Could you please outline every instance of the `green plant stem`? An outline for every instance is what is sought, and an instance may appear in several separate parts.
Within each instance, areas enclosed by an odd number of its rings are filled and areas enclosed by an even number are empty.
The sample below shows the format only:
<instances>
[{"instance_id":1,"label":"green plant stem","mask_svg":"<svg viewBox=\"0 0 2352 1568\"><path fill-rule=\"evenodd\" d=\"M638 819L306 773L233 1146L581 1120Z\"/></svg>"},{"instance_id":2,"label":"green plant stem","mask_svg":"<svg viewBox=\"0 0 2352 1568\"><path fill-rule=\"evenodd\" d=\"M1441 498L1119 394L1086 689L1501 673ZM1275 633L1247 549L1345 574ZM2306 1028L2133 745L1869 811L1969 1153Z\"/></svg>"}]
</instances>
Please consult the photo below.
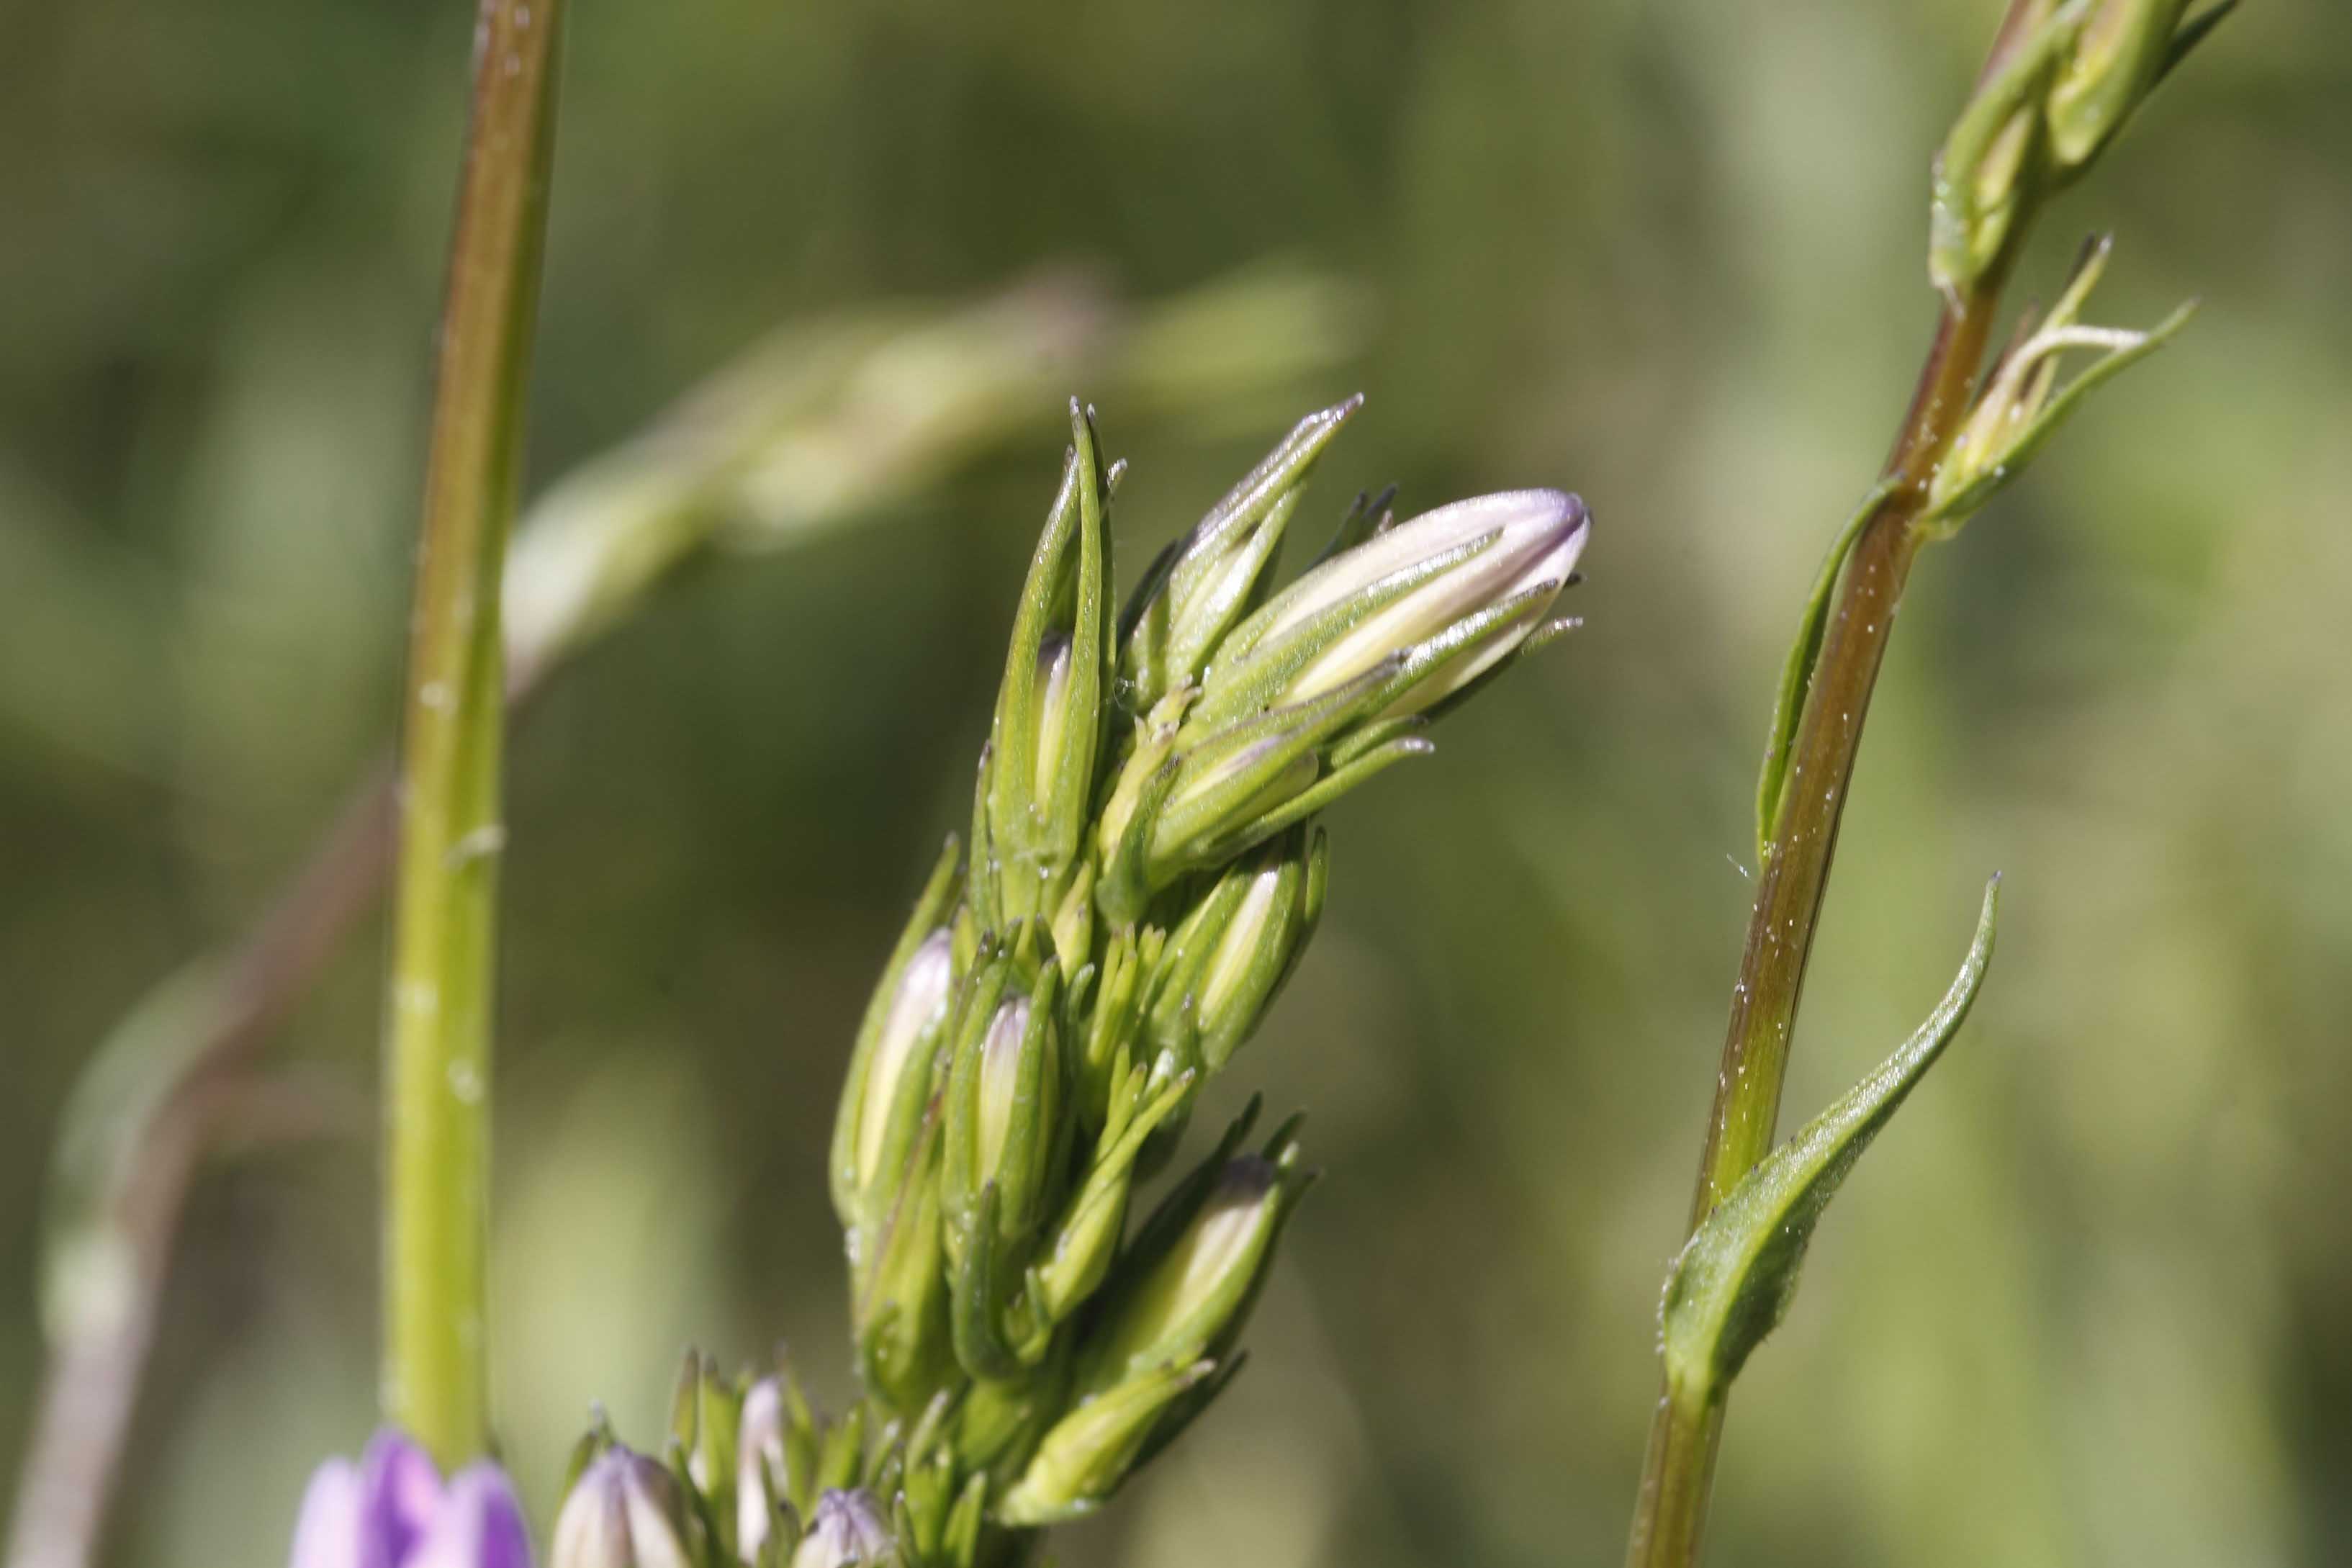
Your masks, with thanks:
<instances>
[{"instance_id":1,"label":"green plant stem","mask_svg":"<svg viewBox=\"0 0 2352 1568\"><path fill-rule=\"evenodd\" d=\"M1915 527L1933 470L1965 415L1998 306L2006 257L1960 299L1947 301L1885 472L1895 483L1864 528L1848 561L1793 744L1791 766L1768 858L1760 867L1692 1211L1695 1228L1770 1150L1797 1009L1867 710L1907 576L1923 536ZM1627 1562L1634 1568L1680 1568L1696 1562L1724 1415L1722 1402L1685 1402L1665 1397L1655 1414Z\"/></svg>"},{"instance_id":2,"label":"green plant stem","mask_svg":"<svg viewBox=\"0 0 2352 1568\"><path fill-rule=\"evenodd\" d=\"M405 691L393 966L387 1008L387 1140L384 1411L447 1467L487 1450L486 1266L490 1081L504 673L499 610L501 564L515 507L523 405L543 240L562 0L483 0L477 24L473 96L442 323Z\"/></svg>"}]
</instances>

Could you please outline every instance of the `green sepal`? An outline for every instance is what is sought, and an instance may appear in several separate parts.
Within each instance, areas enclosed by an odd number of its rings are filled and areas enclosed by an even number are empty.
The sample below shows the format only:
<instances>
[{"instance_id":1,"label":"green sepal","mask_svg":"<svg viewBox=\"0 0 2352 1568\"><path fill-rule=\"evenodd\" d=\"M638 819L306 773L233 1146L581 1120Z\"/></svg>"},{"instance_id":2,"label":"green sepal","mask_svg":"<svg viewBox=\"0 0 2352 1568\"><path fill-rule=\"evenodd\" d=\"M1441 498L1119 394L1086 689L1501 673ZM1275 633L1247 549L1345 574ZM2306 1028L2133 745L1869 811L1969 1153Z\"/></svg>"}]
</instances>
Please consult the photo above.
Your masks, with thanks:
<instances>
[{"instance_id":1,"label":"green sepal","mask_svg":"<svg viewBox=\"0 0 2352 1568\"><path fill-rule=\"evenodd\" d=\"M1173 688L1198 679L1226 631L1263 598L1287 528L1312 468L1325 447L1362 403L1361 395L1307 416L1187 534L1160 552L1129 600L1119 626L1123 700L1130 711L1145 711Z\"/></svg>"},{"instance_id":2,"label":"green sepal","mask_svg":"<svg viewBox=\"0 0 2352 1568\"><path fill-rule=\"evenodd\" d=\"M947 1568L977 1568L986 1521L986 1510L990 1490L986 1477L977 1474L969 1478L948 1513L941 1533L939 1556Z\"/></svg>"},{"instance_id":3,"label":"green sepal","mask_svg":"<svg viewBox=\"0 0 2352 1568\"><path fill-rule=\"evenodd\" d=\"M1297 1133L1304 1117L1294 1115L1280 1125L1258 1155L1234 1158L1233 1133L1162 1203L1119 1259L1118 1275L1100 1317L1091 1321L1077 1373L1076 1394L1082 1402L1154 1365L1221 1359L1235 1343L1257 1299L1287 1219L1316 1174L1303 1168ZM1238 1250L1213 1258L1220 1267L1203 1278L1197 1248L1211 1233L1195 1230L1222 1190L1237 1180L1246 1185L1252 1222Z\"/></svg>"},{"instance_id":4,"label":"green sepal","mask_svg":"<svg viewBox=\"0 0 2352 1568\"><path fill-rule=\"evenodd\" d=\"M1160 1417L1188 1392L1214 1373L1213 1363L1204 1363L1157 1368L1126 1381L1074 1409L1050 1429L1018 1480L1006 1491L996 1510L1000 1522L1018 1528L1039 1527L1079 1519L1096 1510L1128 1476Z\"/></svg>"},{"instance_id":5,"label":"green sepal","mask_svg":"<svg viewBox=\"0 0 2352 1568\"><path fill-rule=\"evenodd\" d=\"M1029 1268L1027 1301L1048 1328L1068 1319L1102 1285L1117 1254L1138 1161L1152 1133L1185 1105L1198 1079L1191 1070L1159 1075L1143 1064L1136 1064L1124 1074L1125 1083L1114 1093L1114 1113L1087 1173L1052 1232L1039 1260Z\"/></svg>"},{"instance_id":6,"label":"green sepal","mask_svg":"<svg viewBox=\"0 0 2352 1568\"><path fill-rule=\"evenodd\" d=\"M1375 710L1371 707L1404 661L1393 657L1341 686L1302 702L1242 720L1177 752L1175 786L1151 818L1138 811L1137 826L1150 833L1145 876L1153 891L1164 887L1183 872L1219 865L1305 813L1272 818L1323 776L1319 748Z\"/></svg>"},{"instance_id":7,"label":"green sepal","mask_svg":"<svg viewBox=\"0 0 2352 1568\"><path fill-rule=\"evenodd\" d=\"M1211 862L1238 854L1264 839L1309 817L1397 762L1434 753L1434 743L1417 733L1403 733L1385 742L1332 771L1259 816L1244 821L1223 837L1206 841L1193 851L1199 858Z\"/></svg>"},{"instance_id":8,"label":"green sepal","mask_svg":"<svg viewBox=\"0 0 2352 1568\"><path fill-rule=\"evenodd\" d=\"M1499 544L1504 531L1498 527L1452 548L1402 566L1277 634L1271 631L1289 605L1291 589L1268 601L1231 633L1202 680L1202 695L1186 720L1189 731L1213 731L1280 706L1282 694L1315 660L1363 622ZM1402 649L1381 665L1392 676L1406 667Z\"/></svg>"},{"instance_id":9,"label":"green sepal","mask_svg":"<svg viewBox=\"0 0 2352 1568\"><path fill-rule=\"evenodd\" d=\"M1999 877L1988 884L1971 950L1945 997L1916 1034L1875 1071L1773 1152L1744 1179L1699 1226L1672 1266L1662 1301L1662 1345L1670 1395L1687 1407L1699 1408L1723 1397L1754 1348L1780 1323L1793 1298L1805 1252L1822 1212L1861 1154L1952 1039L1975 1002L1994 945Z\"/></svg>"},{"instance_id":10,"label":"green sepal","mask_svg":"<svg viewBox=\"0 0 2352 1568\"><path fill-rule=\"evenodd\" d=\"M862 1483L866 1468L866 1405L854 1403L842 1416L824 1428L814 1469L810 1505L803 1511L804 1517L813 1514L815 1500L825 1491L850 1489Z\"/></svg>"},{"instance_id":11,"label":"green sepal","mask_svg":"<svg viewBox=\"0 0 2352 1568\"><path fill-rule=\"evenodd\" d=\"M951 1258L970 1245L984 1188L995 1190L995 1226L1002 1239L1015 1239L1034 1230L1046 1200L1062 1136L1063 1069L1056 1047L1059 966L1045 959L1031 984L1008 1118L995 1168L983 1170L982 1126L987 1047L1018 955L1002 956L975 975L971 1003L959 1023L944 1098L944 1151L940 1188Z\"/></svg>"},{"instance_id":12,"label":"green sepal","mask_svg":"<svg viewBox=\"0 0 2352 1568\"><path fill-rule=\"evenodd\" d=\"M1154 1426L1131 1463L1130 1473L1142 1469L1182 1435L1237 1377L1250 1359L1247 1351L1237 1351L1221 1361L1213 1374L1188 1390L1172 1403Z\"/></svg>"},{"instance_id":13,"label":"green sepal","mask_svg":"<svg viewBox=\"0 0 2352 1568\"><path fill-rule=\"evenodd\" d=\"M1002 1298L1000 1282L1004 1271L1000 1264L999 1188L993 1182L984 1187L975 1205L955 1268L950 1291L953 1345L957 1362L967 1374L980 1380L1004 1380L1019 1375L1025 1368L1000 1325L1007 1304Z\"/></svg>"},{"instance_id":14,"label":"green sepal","mask_svg":"<svg viewBox=\"0 0 2352 1568\"><path fill-rule=\"evenodd\" d=\"M2238 8L2242 0L2219 0L2196 16L2188 19L2172 37L2156 77L2156 85L2163 82L2219 25Z\"/></svg>"},{"instance_id":15,"label":"green sepal","mask_svg":"<svg viewBox=\"0 0 2352 1568\"><path fill-rule=\"evenodd\" d=\"M2086 24L2073 55L2058 68L2046 107L2053 153L2069 179L2078 175L2113 142L2158 87L2237 5L2238 0L2224 0L2184 22L2189 0L2106 0Z\"/></svg>"},{"instance_id":16,"label":"green sepal","mask_svg":"<svg viewBox=\"0 0 2352 1568\"><path fill-rule=\"evenodd\" d=\"M1359 492L1321 552L1307 565L1308 573L1394 526L1396 520L1391 507L1402 487L1392 482L1375 493Z\"/></svg>"},{"instance_id":17,"label":"green sepal","mask_svg":"<svg viewBox=\"0 0 2352 1568\"><path fill-rule=\"evenodd\" d=\"M1013 627L978 794L992 858L984 868L996 883L988 900L1003 918L1025 918L1049 910L1078 850L1092 803L1094 773L1105 735L1107 686L1114 656L1108 622L1108 488L1100 467L1092 412L1074 398L1070 405L1072 438L1060 487L1033 560ZM1040 680L1041 666L1057 649L1066 660L1058 690Z\"/></svg>"},{"instance_id":18,"label":"green sepal","mask_svg":"<svg viewBox=\"0 0 2352 1568\"><path fill-rule=\"evenodd\" d=\"M1029 1463L1045 1434L1061 1415L1067 1400L1069 1356L1059 1352L1047 1357L1027 1375L1016 1379L973 1384L956 1408L950 1436L960 1466L977 1479L985 1479L992 1491L1009 1487Z\"/></svg>"},{"instance_id":19,"label":"green sepal","mask_svg":"<svg viewBox=\"0 0 2352 1568\"><path fill-rule=\"evenodd\" d=\"M617 1439L612 1428L608 1414L601 1404L592 1405L589 1426L569 1452L558 1497L568 1497L576 1487L581 1478L594 1461L616 1444Z\"/></svg>"}]
</instances>

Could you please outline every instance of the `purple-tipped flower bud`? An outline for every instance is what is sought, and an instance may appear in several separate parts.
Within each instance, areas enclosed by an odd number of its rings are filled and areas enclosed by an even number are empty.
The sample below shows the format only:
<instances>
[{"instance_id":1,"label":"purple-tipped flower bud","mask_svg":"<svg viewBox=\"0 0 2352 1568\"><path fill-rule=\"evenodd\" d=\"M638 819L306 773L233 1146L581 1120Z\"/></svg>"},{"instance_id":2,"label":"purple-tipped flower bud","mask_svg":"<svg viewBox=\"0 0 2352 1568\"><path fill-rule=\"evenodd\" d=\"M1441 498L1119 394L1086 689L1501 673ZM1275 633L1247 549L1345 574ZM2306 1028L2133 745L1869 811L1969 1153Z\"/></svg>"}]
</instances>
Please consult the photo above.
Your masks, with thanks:
<instances>
[{"instance_id":1,"label":"purple-tipped flower bud","mask_svg":"<svg viewBox=\"0 0 2352 1568\"><path fill-rule=\"evenodd\" d=\"M303 1499L290 1558L291 1568L530 1568L530 1544L519 1507L501 1472L487 1462L470 1467L446 1483L422 1448L397 1432L385 1431L373 1439L361 1463L331 1458L316 1471Z\"/></svg>"},{"instance_id":2,"label":"purple-tipped flower bud","mask_svg":"<svg viewBox=\"0 0 2352 1568\"><path fill-rule=\"evenodd\" d=\"M1269 696L1249 700L1258 709L1292 705L1325 694L1400 658L1421 658L1411 681L1381 711L1384 718L1423 710L1457 691L1510 653L1542 619L1572 572L1589 535L1589 512L1580 498L1555 490L1537 489L1485 496L1444 506L1388 529L1311 571L1234 631L1232 652L1222 648L1204 682L1203 706L1215 711L1223 688L1250 688L1264 672L1279 669L1283 677ZM1504 610L1504 624L1488 636L1463 637L1465 627Z\"/></svg>"},{"instance_id":3,"label":"purple-tipped flower bud","mask_svg":"<svg viewBox=\"0 0 2352 1568\"><path fill-rule=\"evenodd\" d=\"M1430 749L1413 731L1415 717L1458 696L1551 629L1546 619L1590 537L1590 512L1576 495L1538 489L1466 500L1390 527L1321 563L1234 628L1219 647L1179 726L1158 715L1147 726L1101 819L1104 868L1096 898L1114 926L1138 920L1152 894L1185 872L1212 868L1307 816L1391 763Z\"/></svg>"},{"instance_id":4,"label":"purple-tipped flower bud","mask_svg":"<svg viewBox=\"0 0 2352 1568\"><path fill-rule=\"evenodd\" d=\"M594 1459L576 1482L559 1512L551 1543L550 1568L694 1568L687 1544L687 1508L675 1479L660 1464L616 1445Z\"/></svg>"},{"instance_id":5,"label":"purple-tipped flower bud","mask_svg":"<svg viewBox=\"0 0 2352 1568\"><path fill-rule=\"evenodd\" d=\"M792 1558L791 1568L849 1568L892 1563L897 1561L896 1542L876 1499L863 1489L828 1490L819 1499L813 1521Z\"/></svg>"}]
</instances>

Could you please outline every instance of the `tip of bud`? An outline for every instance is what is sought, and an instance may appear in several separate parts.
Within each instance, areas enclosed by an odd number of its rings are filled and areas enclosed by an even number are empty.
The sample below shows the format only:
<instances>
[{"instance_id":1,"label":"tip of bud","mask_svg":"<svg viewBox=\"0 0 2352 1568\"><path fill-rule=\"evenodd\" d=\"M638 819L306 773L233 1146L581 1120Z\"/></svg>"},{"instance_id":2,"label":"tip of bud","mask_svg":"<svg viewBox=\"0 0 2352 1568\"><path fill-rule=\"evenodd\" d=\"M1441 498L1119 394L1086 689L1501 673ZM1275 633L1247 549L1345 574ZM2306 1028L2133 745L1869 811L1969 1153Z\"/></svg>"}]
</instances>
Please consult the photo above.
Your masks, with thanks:
<instances>
[{"instance_id":1,"label":"tip of bud","mask_svg":"<svg viewBox=\"0 0 2352 1568\"><path fill-rule=\"evenodd\" d=\"M685 1542L684 1504L674 1479L662 1465L616 1444L591 1463L562 1504L551 1536L549 1568L685 1568L689 1562Z\"/></svg>"},{"instance_id":2,"label":"tip of bud","mask_svg":"<svg viewBox=\"0 0 2352 1568\"><path fill-rule=\"evenodd\" d=\"M877 1500L870 1492L861 1489L827 1490L820 1497L810 1525L792 1560L792 1568L851 1568L855 1565L885 1563L895 1556L895 1542Z\"/></svg>"}]
</instances>

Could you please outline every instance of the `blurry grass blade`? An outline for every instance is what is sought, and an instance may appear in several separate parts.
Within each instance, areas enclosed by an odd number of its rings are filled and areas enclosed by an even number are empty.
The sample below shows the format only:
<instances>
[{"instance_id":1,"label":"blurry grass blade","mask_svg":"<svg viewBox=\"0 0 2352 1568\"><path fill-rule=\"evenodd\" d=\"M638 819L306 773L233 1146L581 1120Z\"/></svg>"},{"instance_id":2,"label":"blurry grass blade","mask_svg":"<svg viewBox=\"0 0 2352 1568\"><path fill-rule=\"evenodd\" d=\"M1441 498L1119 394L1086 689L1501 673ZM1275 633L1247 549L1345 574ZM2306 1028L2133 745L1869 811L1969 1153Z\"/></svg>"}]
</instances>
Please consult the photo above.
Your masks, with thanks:
<instances>
[{"instance_id":1,"label":"blurry grass blade","mask_svg":"<svg viewBox=\"0 0 2352 1568\"><path fill-rule=\"evenodd\" d=\"M1801 616L1799 631L1785 662L1759 784L1757 805L1757 840L1759 868L1769 858L1780 798L1784 793L1797 730L1821 651L1832 599L1845 562L1862 532L1896 486L1888 479L1873 488L1838 534L1823 561Z\"/></svg>"},{"instance_id":2,"label":"blurry grass blade","mask_svg":"<svg viewBox=\"0 0 2352 1568\"><path fill-rule=\"evenodd\" d=\"M1948 994L1920 1029L1874 1073L1767 1158L1700 1226L1679 1255L1667 1280L1662 1310L1662 1342L1669 1387L1676 1401L1696 1408L1723 1396L1755 1347L1779 1324L1794 1295L1806 1250L1822 1212L1859 1157L1957 1033L1974 1002L1992 953L1999 890L1999 877L1989 882L1971 949Z\"/></svg>"}]
</instances>

